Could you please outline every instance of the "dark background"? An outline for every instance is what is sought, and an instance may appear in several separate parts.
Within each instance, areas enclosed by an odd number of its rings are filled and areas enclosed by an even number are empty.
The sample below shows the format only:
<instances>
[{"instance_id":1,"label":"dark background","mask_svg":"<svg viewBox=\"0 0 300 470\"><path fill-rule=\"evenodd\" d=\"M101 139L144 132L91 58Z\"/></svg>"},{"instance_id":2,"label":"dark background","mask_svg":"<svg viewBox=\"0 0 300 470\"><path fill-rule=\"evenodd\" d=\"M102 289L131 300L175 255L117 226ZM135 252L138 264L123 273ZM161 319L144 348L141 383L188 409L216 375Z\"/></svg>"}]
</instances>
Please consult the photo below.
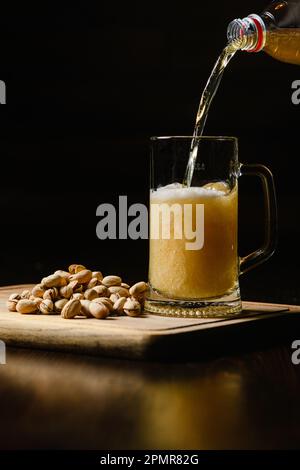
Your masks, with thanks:
<instances>
[{"instance_id":1,"label":"dark background","mask_svg":"<svg viewBox=\"0 0 300 470\"><path fill-rule=\"evenodd\" d=\"M107 273L119 273L130 281L147 277L148 241L99 241L96 237L96 207L103 202L117 203L119 195L128 194L130 203L148 201L149 137L153 135L191 135L201 93L216 58L226 41L226 28L229 20L263 10L267 1L241 1L203 2L196 0L152 2L144 1L82 3L70 6L43 3L38 6L23 5L0 11L0 39L1 43L0 78L7 84L7 105L0 107L1 179L0 193L1 219L0 284L36 281L53 270L78 262ZM210 135L236 135L240 139L240 161L265 163L273 170L278 191L280 233L278 250L273 259L241 279L243 297L254 300L269 300L295 303L300 301L300 289L298 244L300 233L298 218L300 204L298 135L300 107L291 103L291 83L300 78L300 67L280 63L264 54L239 53L228 68L210 114L205 134ZM263 201L259 184L241 182L241 254L257 248L262 238L261 206Z\"/></svg>"}]
</instances>

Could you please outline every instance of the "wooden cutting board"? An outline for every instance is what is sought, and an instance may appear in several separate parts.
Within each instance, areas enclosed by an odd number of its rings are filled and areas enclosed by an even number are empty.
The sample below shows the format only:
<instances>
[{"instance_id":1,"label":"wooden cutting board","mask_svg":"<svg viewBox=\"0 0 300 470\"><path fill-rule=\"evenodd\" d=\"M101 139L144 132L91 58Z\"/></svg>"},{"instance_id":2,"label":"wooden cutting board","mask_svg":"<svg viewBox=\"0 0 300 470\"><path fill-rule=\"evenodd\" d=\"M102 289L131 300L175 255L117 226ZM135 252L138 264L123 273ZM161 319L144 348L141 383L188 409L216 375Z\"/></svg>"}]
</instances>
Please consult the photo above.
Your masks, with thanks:
<instances>
[{"instance_id":1,"label":"wooden cutting board","mask_svg":"<svg viewBox=\"0 0 300 470\"><path fill-rule=\"evenodd\" d=\"M8 312L5 304L8 297L12 292L20 292L24 289L33 287L29 285L17 285L0 288L0 340L11 346L66 351L112 357L142 359L163 359L198 358L222 350L228 352L244 346L258 347L261 341L264 345L271 341L278 341L295 331L295 324L300 325L300 306L283 305L247 302L243 302L243 312L229 319L186 319L162 317L145 313L142 317L137 318L125 317L109 317L105 320L78 318L70 320L65 320L55 315L22 315L18 313Z\"/></svg>"}]
</instances>

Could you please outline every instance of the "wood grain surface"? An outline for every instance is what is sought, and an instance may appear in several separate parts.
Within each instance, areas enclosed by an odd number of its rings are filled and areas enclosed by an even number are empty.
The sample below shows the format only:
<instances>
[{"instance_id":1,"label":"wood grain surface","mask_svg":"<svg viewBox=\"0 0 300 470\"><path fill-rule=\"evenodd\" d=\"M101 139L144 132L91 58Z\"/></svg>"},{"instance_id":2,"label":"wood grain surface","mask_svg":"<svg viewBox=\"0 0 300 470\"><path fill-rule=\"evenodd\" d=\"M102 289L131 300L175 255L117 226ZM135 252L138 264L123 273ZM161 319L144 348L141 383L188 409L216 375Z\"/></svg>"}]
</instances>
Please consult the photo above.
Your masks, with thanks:
<instances>
[{"instance_id":1,"label":"wood grain surface","mask_svg":"<svg viewBox=\"0 0 300 470\"><path fill-rule=\"evenodd\" d=\"M179 347L186 352L199 350L199 339L207 352L207 340L210 344L213 335L219 340L231 342L231 333L241 332L251 325L261 323L276 321L289 318L299 319L300 307L270 304L244 303L244 309L241 315L236 315L230 319L186 319L163 317L152 315L146 313L139 318L123 317L109 317L105 320L87 319L79 317L71 320L64 320L58 315L23 315L13 312L8 312L5 303L11 292L19 292L31 286L25 285L12 286L0 288L0 337L7 345L54 350L80 352L98 355L125 358L169 357L176 356Z\"/></svg>"}]
</instances>

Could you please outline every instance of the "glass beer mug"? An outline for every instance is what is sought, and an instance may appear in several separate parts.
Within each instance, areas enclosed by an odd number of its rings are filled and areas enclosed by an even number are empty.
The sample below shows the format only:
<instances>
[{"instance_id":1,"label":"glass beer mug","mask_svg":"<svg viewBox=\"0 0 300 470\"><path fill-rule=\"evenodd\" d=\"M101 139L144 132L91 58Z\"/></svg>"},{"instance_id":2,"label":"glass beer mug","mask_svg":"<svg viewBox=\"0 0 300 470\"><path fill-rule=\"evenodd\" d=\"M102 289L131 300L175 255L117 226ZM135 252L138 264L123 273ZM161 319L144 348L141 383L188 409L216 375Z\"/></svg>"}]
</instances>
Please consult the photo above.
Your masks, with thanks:
<instances>
[{"instance_id":1,"label":"glass beer mug","mask_svg":"<svg viewBox=\"0 0 300 470\"><path fill-rule=\"evenodd\" d=\"M277 233L277 218L276 197L272 173L264 165L243 165L238 162L238 139L233 137L156 137L151 139L150 237L149 278L150 289L146 304L146 310L156 314L181 317L221 317L238 313L242 308L239 285L239 276L265 261L274 253ZM261 179L265 198L265 238L263 247L241 259L238 255L238 178L243 175L256 175ZM187 187L183 184L187 162L193 139L197 139L198 152L195 166L192 187Z\"/></svg>"}]
</instances>

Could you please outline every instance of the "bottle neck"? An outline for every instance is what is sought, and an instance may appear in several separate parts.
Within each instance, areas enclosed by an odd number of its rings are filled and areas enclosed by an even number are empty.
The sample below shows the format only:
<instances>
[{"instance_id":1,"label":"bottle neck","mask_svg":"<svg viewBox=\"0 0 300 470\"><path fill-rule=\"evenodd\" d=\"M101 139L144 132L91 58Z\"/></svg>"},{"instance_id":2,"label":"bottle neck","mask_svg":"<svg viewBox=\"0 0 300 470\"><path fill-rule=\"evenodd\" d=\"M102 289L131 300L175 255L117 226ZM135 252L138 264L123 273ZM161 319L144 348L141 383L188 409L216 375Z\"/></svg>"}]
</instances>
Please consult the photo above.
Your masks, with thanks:
<instances>
[{"instance_id":1,"label":"bottle neck","mask_svg":"<svg viewBox=\"0 0 300 470\"><path fill-rule=\"evenodd\" d=\"M266 41L266 26L262 18L258 15L252 14L243 19L236 19L231 22L228 27L227 34L228 39L230 43L235 43L237 49L244 50L248 52L259 52L265 47Z\"/></svg>"}]
</instances>

